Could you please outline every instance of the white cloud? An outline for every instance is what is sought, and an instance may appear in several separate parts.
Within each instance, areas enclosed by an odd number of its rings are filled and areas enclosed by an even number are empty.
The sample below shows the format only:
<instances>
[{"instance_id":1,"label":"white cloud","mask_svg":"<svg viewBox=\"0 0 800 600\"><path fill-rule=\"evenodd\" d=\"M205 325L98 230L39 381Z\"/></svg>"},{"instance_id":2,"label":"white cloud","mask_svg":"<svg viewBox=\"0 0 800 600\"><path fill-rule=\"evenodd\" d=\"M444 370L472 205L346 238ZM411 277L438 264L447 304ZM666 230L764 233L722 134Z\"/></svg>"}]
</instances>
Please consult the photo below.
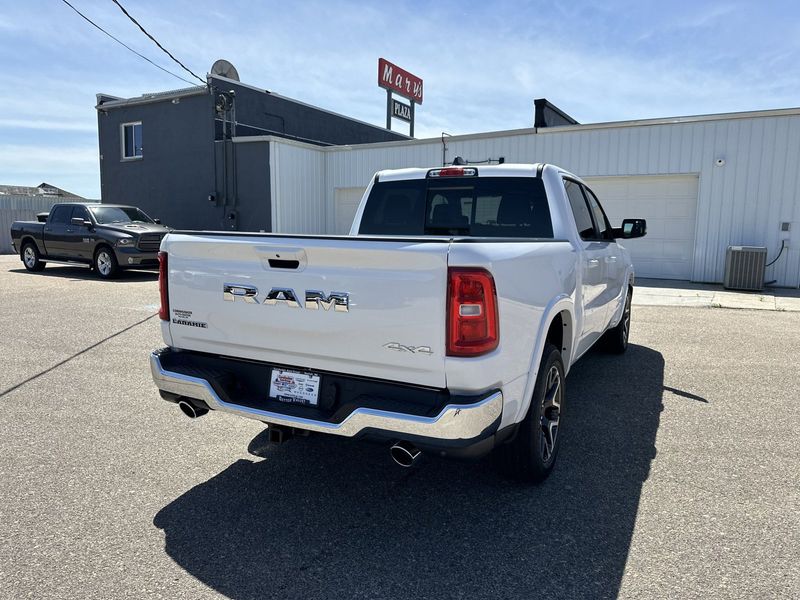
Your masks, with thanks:
<instances>
[{"instance_id":1,"label":"white cloud","mask_svg":"<svg viewBox=\"0 0 800 600\"><path fill-rule=\"evenodd\" d=\"M30 129L56 131L76 131L97 133L97 128L96 123L90 122L78 122L67 120L39 119L18 119L0 118L0 128Z\"/></svg>"}]
</instances>

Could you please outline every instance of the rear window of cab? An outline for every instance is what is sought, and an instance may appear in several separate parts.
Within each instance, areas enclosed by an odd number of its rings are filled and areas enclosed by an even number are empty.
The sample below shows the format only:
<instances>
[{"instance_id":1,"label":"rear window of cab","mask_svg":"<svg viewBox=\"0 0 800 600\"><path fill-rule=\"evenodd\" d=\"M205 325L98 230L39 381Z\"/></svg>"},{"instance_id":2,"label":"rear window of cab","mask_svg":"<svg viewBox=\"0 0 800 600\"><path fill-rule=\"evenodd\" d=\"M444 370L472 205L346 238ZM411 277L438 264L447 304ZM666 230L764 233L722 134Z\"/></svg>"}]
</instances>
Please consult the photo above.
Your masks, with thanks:
<instances>
[{"instance_id":1,"label":"rear window of cab","mask_svg":"<svg viewBox=\"0 0 800 600\"><path fill-rule=\"evenodd\" d=\"M425 235L527 238L553 239L553 231L550 213L542 179L529 177L448 177L439 179L422 179L378 182L374 184L364 209L359 229L360 234L419 236Z\"/></svg>"}]
</instances>

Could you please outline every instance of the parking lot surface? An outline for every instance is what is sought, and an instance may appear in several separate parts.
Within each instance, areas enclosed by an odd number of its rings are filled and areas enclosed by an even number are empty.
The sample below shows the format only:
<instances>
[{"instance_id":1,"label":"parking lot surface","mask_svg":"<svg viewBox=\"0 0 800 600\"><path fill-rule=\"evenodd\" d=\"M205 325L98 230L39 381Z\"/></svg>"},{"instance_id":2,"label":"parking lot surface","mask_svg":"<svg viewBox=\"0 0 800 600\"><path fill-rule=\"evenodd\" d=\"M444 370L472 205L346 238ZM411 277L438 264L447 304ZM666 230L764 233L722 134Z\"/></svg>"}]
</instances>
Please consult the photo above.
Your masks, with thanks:
<instances>
[{"instance_id":1,"label":"parking lot surface","mask_svg":"<svg viewBox=\"0 0 800 600\"><path fill-rule=\"evenodd\" d=\"M800 598L800 402L800 313L691 307L634 306L630 351L621 357L594 352L580 361L569 375L561 454L555 472L543 486L528 487L502 480L487 461L463 464L430 459L417 469L405 471L391 464L386 447L344 443L319 435L269 447L261 424L214 413L192 422L158 396L150 379L147 354L162 344L157 317L158 290L154 273L125 273L118 281L99 281L86 269L48 266L42 274L27 274L16 257L0 257L0 336L4 349L0 380L0 598L541 598Z\"/></svg>"}]
</instances>

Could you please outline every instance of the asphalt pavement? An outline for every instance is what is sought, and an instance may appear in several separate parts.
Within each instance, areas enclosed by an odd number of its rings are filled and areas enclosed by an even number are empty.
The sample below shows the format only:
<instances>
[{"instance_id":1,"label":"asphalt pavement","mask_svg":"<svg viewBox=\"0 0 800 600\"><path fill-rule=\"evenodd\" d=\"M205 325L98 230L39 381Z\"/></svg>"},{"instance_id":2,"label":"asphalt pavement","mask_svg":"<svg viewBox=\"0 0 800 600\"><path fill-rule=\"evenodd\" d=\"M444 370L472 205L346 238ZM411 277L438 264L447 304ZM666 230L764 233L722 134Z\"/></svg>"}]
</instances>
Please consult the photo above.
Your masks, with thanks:
<instances>
[{"instance_id":1,"label":"asphalt pavement","mask_svg":"<svg viewBox=\"0 0 800 600\"><path fill-rule=\"evenodd\" d=\"M345 443L320 435L269 446L261 424L215 413L192 421L159 397L150 379L148 351L162 345L157 315L158 292L155 274L130 272L113 282L100 281L85 269L49 266L40 274L26 273L16 257L0 256L0 341L4 349L0 380L0 598L444 598L800 598L800 312L634 305L630 351L621 357L594 352L577 363L568 377L561 455L552 477L540 487L527 487L501 479L488 461L460 463L429 459L417 469L402 470L391 463L385 446Z\"/></svg>"}]
</instances>

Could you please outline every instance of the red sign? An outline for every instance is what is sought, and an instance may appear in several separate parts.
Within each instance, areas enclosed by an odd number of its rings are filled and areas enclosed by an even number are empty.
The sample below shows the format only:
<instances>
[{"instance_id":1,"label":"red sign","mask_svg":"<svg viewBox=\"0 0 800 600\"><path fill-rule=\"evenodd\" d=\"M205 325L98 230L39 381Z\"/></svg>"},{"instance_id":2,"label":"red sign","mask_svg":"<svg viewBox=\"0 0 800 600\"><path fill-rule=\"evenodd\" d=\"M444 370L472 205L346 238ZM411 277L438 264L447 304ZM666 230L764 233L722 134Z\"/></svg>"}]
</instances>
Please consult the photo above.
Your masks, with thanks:
<instances>
[{"instance_id":1,"label":"red sign","mask_svg":"<svg viewBox=\"0 0 800 600\"><path fill-rule=\"evenodd\" d=\"M378 66L378 86L391 90L404 97L409 99L418 104L422 104L423 98L423 80L388 61L379 57Z\"/></svg>"}]
</instances>

